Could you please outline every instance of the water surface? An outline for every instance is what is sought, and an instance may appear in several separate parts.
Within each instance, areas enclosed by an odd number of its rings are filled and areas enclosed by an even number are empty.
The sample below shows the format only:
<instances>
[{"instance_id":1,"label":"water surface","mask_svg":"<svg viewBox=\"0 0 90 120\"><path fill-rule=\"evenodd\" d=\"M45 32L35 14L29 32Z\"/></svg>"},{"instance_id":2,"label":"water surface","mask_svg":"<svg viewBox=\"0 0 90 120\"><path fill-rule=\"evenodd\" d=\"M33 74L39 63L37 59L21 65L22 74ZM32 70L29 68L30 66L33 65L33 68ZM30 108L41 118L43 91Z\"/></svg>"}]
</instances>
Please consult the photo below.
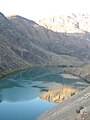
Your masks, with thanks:
<instances>
[{"instance_id":1,"label":"water surface","mask_svg":"<svg viewBox=\"0 0 90 120\"><path fill-rule=\"evenodd\" d=\"M85 81L79 78L77 79L71 78L73 79L64 78L60 73L62 69L59 67L46 67L42 68L34 68L30 70L19 72L8 76L2 79L0 79L0 120L36 120L37 117L42 113L51 107L56 105L56 104L48 102L45 101L40 99L39 97L42 92L48 90L48 89L47 85L50 84L54 83L52 82L59 83L60 83L64 85L70 85L74 86L78 88L82 87L83 88L87 87L88 85Z\"/></svg>"}]
</instances>

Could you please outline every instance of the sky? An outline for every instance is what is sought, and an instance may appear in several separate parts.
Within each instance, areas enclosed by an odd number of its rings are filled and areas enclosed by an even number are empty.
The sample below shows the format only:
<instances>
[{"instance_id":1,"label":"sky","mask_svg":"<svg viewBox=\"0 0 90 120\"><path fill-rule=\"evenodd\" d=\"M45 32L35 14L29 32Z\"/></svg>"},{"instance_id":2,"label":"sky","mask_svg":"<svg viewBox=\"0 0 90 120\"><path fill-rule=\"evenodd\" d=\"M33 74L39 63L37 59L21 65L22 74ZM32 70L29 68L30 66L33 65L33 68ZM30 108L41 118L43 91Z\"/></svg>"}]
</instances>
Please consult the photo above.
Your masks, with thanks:
<instances>
[{"instance_id":1,"label":"sky","mask_svg":"<svg viewBox=\"0 0 90 120\"><path fill-rule=\"evenodd\" d=\"M80 14L89 14L90 12L90 4L89 0L0 0L0 12L2 12L5 16L18 15L22 16L31 20L38 21L40 19L51 16L56 15L60 15L73 13Z\"/></svg>"}]
</instances>

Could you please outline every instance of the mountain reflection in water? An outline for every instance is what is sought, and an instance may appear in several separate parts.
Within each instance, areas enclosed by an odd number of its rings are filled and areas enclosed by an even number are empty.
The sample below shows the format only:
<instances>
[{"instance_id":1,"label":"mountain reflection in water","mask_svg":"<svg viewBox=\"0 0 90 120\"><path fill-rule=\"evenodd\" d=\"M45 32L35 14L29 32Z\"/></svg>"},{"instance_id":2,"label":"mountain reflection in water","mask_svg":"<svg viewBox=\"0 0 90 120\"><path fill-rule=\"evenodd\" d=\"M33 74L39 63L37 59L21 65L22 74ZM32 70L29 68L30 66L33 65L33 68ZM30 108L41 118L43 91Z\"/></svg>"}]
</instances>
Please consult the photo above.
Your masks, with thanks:
<instances>
[{"instance_id":1,"label":"mountain reflection in water","mask_svg":"<svg viewBox=\"0 0 90 120\"><path fill-rule=\"evenodd\" d=\"M45 111L56 104L44 101L39 98L40 94L44 91L47 91L48 89L47 85L53 83L51 82L59 83L67 85L73 85L76 87L80 87L81 85L75 83L80 83L80 82L84 83L84 80L80 79L69 79L63 78L60 74L60 72L63 70L59 67L45 67L43 68L32 68L31 70L23 71L10 75L4 78L0 79L0 119L3 120L36 120L37 116L38 116ZM88 86L87 85L83 86L84 87Z\"/></svg>"}]
</instances>

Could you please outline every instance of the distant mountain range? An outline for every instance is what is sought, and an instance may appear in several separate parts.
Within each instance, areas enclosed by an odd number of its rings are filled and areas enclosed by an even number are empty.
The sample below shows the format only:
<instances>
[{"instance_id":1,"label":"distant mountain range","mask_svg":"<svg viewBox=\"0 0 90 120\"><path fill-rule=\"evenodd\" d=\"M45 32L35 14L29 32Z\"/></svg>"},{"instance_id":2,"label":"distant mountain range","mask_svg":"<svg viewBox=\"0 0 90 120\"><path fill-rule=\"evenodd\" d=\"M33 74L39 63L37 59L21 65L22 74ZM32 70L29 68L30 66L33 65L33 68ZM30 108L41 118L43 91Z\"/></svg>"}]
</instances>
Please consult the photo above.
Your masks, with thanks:
<instances>
[{"instance_id":1,"label":"distant mountain range","mask_svg":"<svg viewBox=\"0 0 90 120\"><path fill-rule=\"evenodd\" d=\"M84 29L80 32L78 32L78 33L74 31L75 27L72 27L74 32L75 33L71 33L67 32L68 30L67 28L67 31L58 31L51 28L49 26L51 23L46 27L46 25L41 26L43 22L43 21L39 22L39 24L38 24L35 22L27 19L20 16L16 16L6 17L1 13L0 14L0 73L6 74L10 72L28 68L34 66L78 66L88 62L90 62L90 35L89 30ZM55 26L56 17L54 21L54 18L52 24ZM67 23L68 26L69 24L69 20L71 20L71 18L68 18ZM88 21L90 21L90 17L88 15ZM62 24L59 21L59 19L57 19L58 23ZM47 22L44 21L44 23L47 24ZM62 27L62 30L64 29L63 25ZM66 22L65 24L63 23L66 27ZM70 21L70 25L71 27L71 22ZM85 22L83 19L81 20ZM80 28L80 30L81 30L80 26L78 29ZM88 25L90 24L88 23L87 23ZM56 27L57 29L57 24ZM61 30L61 25L60 28ZM73 24L72 22L72 24L74 26Z\"/></svg>"},{"instance_id":2,"label":"distant mountain range","mask_svg":"<svg viewBox=\"0 0 90 120\"><path fill-rule=\"evenodd\" d=\"M57 32L61 32L72 33L81 33L90 32L90 15L85 14L81 15L83 14L80 15L80 14L75 15L77 14L69 14L71 15L66 15L56 16L45 18L40 20L39 23L41 25L48 29L50 29Z\"/></svg>"}]
</instances>

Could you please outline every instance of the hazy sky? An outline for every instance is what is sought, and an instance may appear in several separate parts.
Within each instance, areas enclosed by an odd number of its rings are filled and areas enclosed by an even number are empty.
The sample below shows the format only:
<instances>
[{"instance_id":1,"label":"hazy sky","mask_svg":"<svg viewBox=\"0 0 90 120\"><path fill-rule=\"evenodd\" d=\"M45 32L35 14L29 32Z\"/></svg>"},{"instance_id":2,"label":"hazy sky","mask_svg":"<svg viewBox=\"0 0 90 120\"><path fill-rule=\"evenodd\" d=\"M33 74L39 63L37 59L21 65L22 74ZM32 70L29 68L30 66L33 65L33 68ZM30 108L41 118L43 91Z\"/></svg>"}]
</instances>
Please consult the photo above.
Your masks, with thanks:
<instances>
[{"instance_id":1,"label":"hazy sky","mask_svg":"<svg viewBox=\"0 0 90 120\"><path fill-rule=\"evenodd\" d=\"M89 14L90 10L90 4L89 0L0 0L0 12L4 13L6 16L11 15L20 15L29 19L33 20L37 20L41 18L43 18L47 16L47 17L53 15L69 14L70 13L85 13Z\"/></svg>"}]
</instances>

